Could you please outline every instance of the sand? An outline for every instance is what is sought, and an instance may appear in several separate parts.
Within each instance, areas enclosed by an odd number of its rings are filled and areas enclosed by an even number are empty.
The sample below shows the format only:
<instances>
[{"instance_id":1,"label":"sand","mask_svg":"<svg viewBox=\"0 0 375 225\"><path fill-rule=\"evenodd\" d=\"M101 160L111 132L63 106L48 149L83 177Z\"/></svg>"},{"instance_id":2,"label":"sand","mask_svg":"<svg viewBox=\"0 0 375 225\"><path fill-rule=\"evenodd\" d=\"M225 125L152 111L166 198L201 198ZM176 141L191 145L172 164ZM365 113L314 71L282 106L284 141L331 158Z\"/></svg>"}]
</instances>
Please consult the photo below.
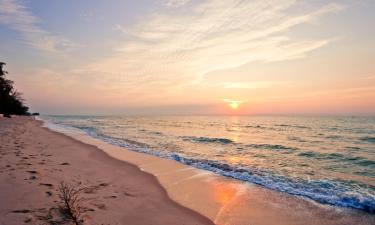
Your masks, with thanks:
<instances>
[{"instance_id":1,"label":"sand","mask_svg":"<svg viewBox=\"0 0 375 225\"><path fill-rule=\"evenodd\" d=\"M170 199L155 177L142 171L137 167L128 163L114 159L92 145L85 144L63 135L53 132L41 127L41 122L25 117L19 117L11 119L0 118L0 224L4 225L21 224L62 224L62 218L57 208L59 204L58 191L58 186L61 180L72 186L84 188L80 195L83 199L82 204L86 209L84 215L85 224L146 224L150 225L183 224L213 224L209 219L189 209L178 204Z\"/></svg>"},{"instance_id":2,"label":"sand","mask_svg":"<svg viewBox=\"0 0 375 225\"><path fill-rule=\"evenodd\" d=\"M259 186L227 178L205 171L193 168L168 159L163 159L117 147L90 137L82 133L50 126L50 128L65 133L65 135L53 132L41 127L41 123L27 118L0 119L0 142L5 144L0 148L1 154L0 195L0 214L0 224L20 224L31 219L30 224L37 223L39 217L54 211L57 204L56 187L61 180L80 186L89 187L91 193L85 193L86 205L95 211L87 212L87 221L92 224L210 224L210 220L219 225L234 225L301 224L305 225L314 224L375 224L375 216L361 211L318 204L307 199L269 190ZM12 213L13 210L31 210L26 213ZM43 183L51 183L53 187L41 185ZM37 171L36 176L29 171ZM54 220L59 217L54 214Z\"/></svg>"}]
</instances>

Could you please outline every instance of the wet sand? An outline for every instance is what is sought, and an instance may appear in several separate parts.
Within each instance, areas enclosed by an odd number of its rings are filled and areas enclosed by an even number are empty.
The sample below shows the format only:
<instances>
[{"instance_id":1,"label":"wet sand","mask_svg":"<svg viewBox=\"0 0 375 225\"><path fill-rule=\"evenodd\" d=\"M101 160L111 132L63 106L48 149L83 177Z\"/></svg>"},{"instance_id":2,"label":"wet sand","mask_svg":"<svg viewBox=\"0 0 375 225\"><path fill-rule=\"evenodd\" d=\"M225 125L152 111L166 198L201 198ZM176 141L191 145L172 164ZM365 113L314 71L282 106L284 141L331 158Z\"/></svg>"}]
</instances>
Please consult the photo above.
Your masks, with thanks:
<instances>
[{"instance_id":1,"label":"wet sand","mask_svg":"<svg viewBox=\"0 0 375 225\"><path fill-rule=\"evenodd\" d=\"M238 225L281 224L375 224L375 216L361 211L334 207L318 204L310 200L269 190L259 186L216 175L210 172L200 170L169 160L131 151L105 143L78 132L53 128L80 141L78 141L40 127L40 122L22 118L0 122L1 142L5 144L0 148L1 154L0 198L5 200L0 205L0 224L17 224L30 218L37 222L38 215L47 212L56 205L56 185L62 179L78 185L92 187L94 192L85 194L89 200L85 203L95 211L87 212L88 220L99 224L209 224L208 218L217 224ZM30 209L28 213L12 213L12 210ZM46 182L53 184L52 189L39 184ZM30 179L32 175L28 171L37 171L36 179ZM46 192L50 190L54 193L49 198ZM7 223L14 219L20 222ZM33 165L24 165L29 162ZM199 212L202 216L194 212Z\"/></svg>"},{"instance_id":2,"label":"wet sand","mask_svg":"<svg viewBox=\"0 0 375 225\"><path fill-rule=\"evenodd\" d=\"M187 225L192 224L213 224L210 220L188 208L182 206L170 199L155 177L142 171L137 167L128 163L109 157L106 153L91 145L85 144L59 133L52 132L45 128L41 127L41 122L27 117L19 117L11 119L0 118L0 225L41 224L71 224L64 221L57 208L59 204L58 191L58 186L61 181L78 188L84 188L80 195L83 199L81 204L85 208L84 219L86 224L146 224L150 225L183 224Z\"/></svg>"}]
</instances>

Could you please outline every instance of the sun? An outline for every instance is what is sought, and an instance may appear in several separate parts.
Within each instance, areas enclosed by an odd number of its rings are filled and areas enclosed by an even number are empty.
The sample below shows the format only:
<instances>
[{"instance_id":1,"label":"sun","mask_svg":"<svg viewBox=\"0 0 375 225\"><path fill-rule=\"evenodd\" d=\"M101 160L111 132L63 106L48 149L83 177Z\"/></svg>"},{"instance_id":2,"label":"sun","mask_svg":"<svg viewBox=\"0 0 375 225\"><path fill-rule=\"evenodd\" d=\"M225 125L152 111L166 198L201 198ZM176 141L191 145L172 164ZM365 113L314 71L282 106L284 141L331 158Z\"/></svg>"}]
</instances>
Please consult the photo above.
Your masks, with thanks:
<instances>
[{"instance_id":1,"label":"sun","mask_svg":"<svg viewBox=\"0 0 375 225\"><path fill-rule=\"evenodd\" d=\"M229 107L234 110L237 110L239 107L242 102L243 104L243 101L239 100L223 99L224 101L228 103Z\"/></svg>"},{"instance_id":2,"label":"sun","mask_svg":"<svg viewBox=\"0 0 375 225\"><path fill-rule=\"evenodd\" d=\"M230 105L229 106L233 109L235 110L238 109L239 105L239 103L237 102L232 102L228 104Z\"/></svg>"}]
</instances>

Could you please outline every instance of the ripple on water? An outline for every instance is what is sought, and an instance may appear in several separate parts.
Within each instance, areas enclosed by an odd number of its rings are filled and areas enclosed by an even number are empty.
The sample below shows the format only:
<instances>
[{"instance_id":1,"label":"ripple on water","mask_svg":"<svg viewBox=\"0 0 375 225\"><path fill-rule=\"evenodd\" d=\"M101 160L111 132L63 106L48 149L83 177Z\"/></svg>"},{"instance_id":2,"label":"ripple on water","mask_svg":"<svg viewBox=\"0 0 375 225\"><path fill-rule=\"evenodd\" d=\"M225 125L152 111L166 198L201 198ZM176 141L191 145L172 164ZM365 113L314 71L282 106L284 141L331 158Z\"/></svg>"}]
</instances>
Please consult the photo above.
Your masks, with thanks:
<instances>
[{"instance_id":1,"label":"ripple on water","mask_svg":"<svg viewBox=\"0 0 375 225\"><path fill-rule=\"evenodd\" d=\"M375 143L375 137L371 136L368 136L360 138L361 141L370 142L371 143Z\"/></svg>"},{"instance_id":2,"label":"ripple on water","mask_svg":"<svg viewBox=\"0 0 375 225\"><path fill-rule=\"evenodd\" d=\"M184 141L188 141L204 143L212 143L229 144L233 143L235 142L231 140L226 138L221 138L203 137L187 136L183 136L182 138Z\"/></svg>"}]
</instances>

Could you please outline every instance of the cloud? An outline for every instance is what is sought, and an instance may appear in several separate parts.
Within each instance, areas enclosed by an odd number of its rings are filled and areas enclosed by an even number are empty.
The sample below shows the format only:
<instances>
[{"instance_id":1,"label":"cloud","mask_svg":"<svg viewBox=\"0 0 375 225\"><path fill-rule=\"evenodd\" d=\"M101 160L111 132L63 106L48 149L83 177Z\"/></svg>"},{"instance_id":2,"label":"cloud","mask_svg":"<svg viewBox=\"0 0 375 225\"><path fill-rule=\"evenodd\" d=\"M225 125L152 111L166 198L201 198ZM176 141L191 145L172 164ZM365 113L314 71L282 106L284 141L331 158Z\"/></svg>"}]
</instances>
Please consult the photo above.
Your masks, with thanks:
<instances>
[{"instance_id":1,"label":"cloud","mask_svg":"<svg viewBox=\"0 0 375 225\"><path fill-rule=\"evenodd\" d=\"M92 74L101 74L104 79L108 79L109 84L112 80L111 90L126 94L131 93L135 96L151 96L156 92L161 96L172 96L193 85L204 85L204 74L224 69L235 68L254 61L269 62L282 61L304 57L310 52L326 45L333 41L332 37L320 38L304 38L291 36L290 32L294 27L315 24L324 15L342 10L343 6L335 3L307 6L301 10L293 10L294 7L301 7L296 0L274 0L270 1L258 0L250 1L228 0L207 0L205 1L191 2L188 7L183 6L173 10L162 10L144 18L133 26L125 29L119 24L115 28L123 33L124 39L121 44L114 47L115 54L111 56L81 68L81 71Z\"/></svg>"},{"instance_id":2,"label":"cloud","mask_svg":"<svg viewBox=\"0 0 375 225\"><path fill-rule=\"evenodd\" d=\"M113 28L114 31L118 31L122 33L128 33L128 30L119 24L116 24Z\"/></svg>"},{"instance_id":3,"label":"cloud","mask_svg":"<svg viewBox=\"0 0 375 225\"><path fill-rule=\"evenodd\" d=\"M58 36L50 34L49 32L44 30L38 25L41 21L30 12L28 11L27 7L26 7L16 0L0 0L0 25L4 25L18 32L22 35L24 41L33 47L44 51L51 52L66 51L76 47L76 44L65 38Z\"/></svg>"},{"instance_id":4,"label":"cloud","mask_svg":"<svg viewBox=\"0 0 375 225\"><path fill-rule=\"evenodd\" d=\"M287 36L287 31L298 25L306 24L315 20L326 13L335 12L341 9L341 5L335 4L323 5L316 9L307 9L305 13L293 15L287 11L297 3L291 0L265 1L242 1L230 0L226 1L212 0L197 5L188 13L181 14L174 12L156 13L133 27L124 30L118 25L117 29L127 33L128 37L123 43L114 49L118 52L113 57L94 64L91 68L106 72L108 68L116 68L129 76L141 77L146 78L158 74L163 80L173 76L190 77L196 77L212 71L239 66L254 61L277 61L303 57L306 53L330 43L330 38L319 40L301 40Z\"/></svg>"},{"instance_id":5,"label":"cloud","mask_svg":"<svg viewBox=\"0 0 375 225\"><path fill-rule=\"evenodd\" d=\"M221 100L228 103L238 103L239 104L245 102L241 100L224 99Z\"/></svg>"},{"instance_id":6,"label":"cloud","mask_svg":"<svg viewBox=\"0 0 375 225\"><path fill-rule=\"evenodd\" d=\"M258 81L256 82L224 82L220 85L224 88L227 89L254 89L267 88L284 83L286 82L272 81Z\"/></svg>"},{"instance_id":7,"label":"cloud","mask_svg":"<svg viewBox=\"0 0 375 225\"><path fill-rule=\"evenodd\" d=\"M165 6L172 8L180 7L188 3L189 2L191 1L189 0L168 0L165 2Z\"/></svg>"}]
</instances>

